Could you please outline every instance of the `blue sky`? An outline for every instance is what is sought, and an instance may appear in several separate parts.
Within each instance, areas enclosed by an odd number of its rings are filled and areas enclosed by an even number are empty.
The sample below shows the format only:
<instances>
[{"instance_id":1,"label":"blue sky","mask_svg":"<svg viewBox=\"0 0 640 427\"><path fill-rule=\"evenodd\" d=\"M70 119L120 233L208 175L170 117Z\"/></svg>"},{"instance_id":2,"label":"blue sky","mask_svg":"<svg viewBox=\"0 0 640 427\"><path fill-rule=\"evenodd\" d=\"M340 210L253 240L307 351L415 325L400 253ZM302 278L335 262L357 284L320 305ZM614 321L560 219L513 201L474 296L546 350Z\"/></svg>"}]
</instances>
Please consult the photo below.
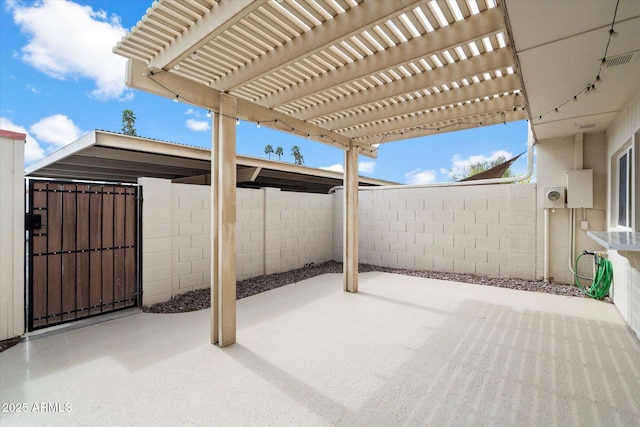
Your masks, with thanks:
<instances>
[{"instance_id":1,"label":"blue sky","mask_svg":"<svg viewBox=\"0 0 640 427\"><path fill-rule=\"evenodd\" d=\"M0 128L28 133L25 160L27 165L74 141L86 132L96 129L120 132L122 109L132 109L137 116L136 129L139 136L210 148L211 135L210 120L202 109L124 87L124 59L110 52L113 46L140 19L151 4L152 0L125 0L78 1L63 0L33 1L3 0L0 14ZM450 182L450 171L462 168L471 161L490 159L502 154L508 157L526 150L527 122L522 121L384 144L380 147L377 160L361 156L360 174L402 183ZM284 148L283 161L293 161L289 151L294 144L299 146L306 165L340 170L343 160L342 150L242 121L238 129L237 150L239 154L263 157L265 144ZM527 159L521 158L514 166L515 173L524 173Z\"/></svg>"}]
</instances>

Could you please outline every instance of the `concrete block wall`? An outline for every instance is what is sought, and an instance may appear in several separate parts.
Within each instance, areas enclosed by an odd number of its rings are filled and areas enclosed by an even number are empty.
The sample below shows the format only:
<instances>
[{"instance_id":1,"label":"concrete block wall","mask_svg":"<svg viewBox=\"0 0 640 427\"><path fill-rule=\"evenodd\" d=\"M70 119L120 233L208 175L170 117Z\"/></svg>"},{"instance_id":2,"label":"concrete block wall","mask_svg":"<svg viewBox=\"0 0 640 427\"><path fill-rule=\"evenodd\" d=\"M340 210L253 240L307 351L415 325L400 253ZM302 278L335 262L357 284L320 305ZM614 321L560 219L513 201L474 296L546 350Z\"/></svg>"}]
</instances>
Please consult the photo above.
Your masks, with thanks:
<instances>
[{"instance_id":1,"label":"concrete block wall","mask_svg":"<svg viewBox=\"0 0 640 427\"><path fill-rule=\"evenodd\" d=\"M142 186L143 205L142 210L142 271L143 293L143 305L150 305L170 299L172 295L173 239L171 188L171 181L153 178L140 178L137 183Z\"/></svg>"},{"instance_id":2,"label":"concrete block wall","mask_svg":"<svg viewBox=\"0 0 640 427\"><path fill-rule=\"evenodd\" d=\"M24 311L24 267L25 241L24 206L25 190L23 170L26 135L0 129L0 237L0 302L0 341L20 336L25 332Z\"/></svg>"},{"instance_id":3,"label":"concrete block wall","mask_svg":"<svg viewBox=\"0 0 640 427\"><path fill-rule=\"evenodd\" d=\"M394 267L478 274L499 277L535 278L536 248L536 188L534 184L500 185L415 188L360 190L359 195L359 260L363 263ZM334 259L342 261L342 216L343 194L341 190L336 194L335 209Z\"/></svg>"},{"instance_id":4,"label":"concrete block wall","mask_svg":"<svg viewBox=\"0 0 640 427\"><path fill-rule=\"evenodd\" d=\"M237 259L236 272L237 280L241 280L257 276L264 274L265 244L265 190L247 189L238 188L236 191L237 196L236 203L236 249Z\"/></svg>"},{"instance_id":5,"label":"concrete block wall","mask_svg":"<svg viewBox=\"0 0 640 427\"><path fill-rule=\"evenodd\" d=\"M334 195L283 192L278 189L270 188L265 188L265 236L264 240L265 248L265 274L281 272L303 267L307 264L324 262L332 259Z\"/></svg>"},{"instance_id":6,"label":"concrete block wall","mask_svg":"<svg viewBox=\"0 0 640 427\"><path fill-rule=\"evenodd\" d=\"M168 179L143 178L138 181L143 188L143 305L149 305L170 299L174 295L210 286L211 250L211 188L207 186L171 183ZM309 263L318 263L330 260L332 253L333 207L333 196L329 195L282 192L278 189L242 189L238 188L236 202L236 274L237 280L299 268Z\"/></svg>"},{"instance_id":7,"label":"concrete block wall","mask_svg":"<svg viewBox=\"0 0 640 427\"><path fill-rule=\"evenodd\" d=\"M172 295L203 288L209 287L211 282L210 275L211 241L210 234L211 224L210 187L184 184L171 184L172 237L171 282Z\"/></svg>"}]
</instances>

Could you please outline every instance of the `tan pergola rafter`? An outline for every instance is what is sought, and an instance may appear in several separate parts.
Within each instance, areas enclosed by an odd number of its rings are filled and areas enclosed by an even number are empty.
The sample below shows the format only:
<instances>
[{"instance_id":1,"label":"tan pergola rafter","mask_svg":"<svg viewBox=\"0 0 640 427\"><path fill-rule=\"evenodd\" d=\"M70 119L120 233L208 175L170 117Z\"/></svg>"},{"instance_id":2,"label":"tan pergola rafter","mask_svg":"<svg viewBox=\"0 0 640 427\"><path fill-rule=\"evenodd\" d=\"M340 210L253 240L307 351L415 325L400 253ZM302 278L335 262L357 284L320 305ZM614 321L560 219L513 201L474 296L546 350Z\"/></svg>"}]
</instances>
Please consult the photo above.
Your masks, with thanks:
<instances>
[{"instance_id":1,"label":"tan pergola rafter","mask_svg":"<svg viewBox=\"0 0 640 427\"><path fill-rule=\"evenodd\" d=\"M295 112L295 116L303 120L308 120L370 104L421 90L427 87L437 86L481 74L486 72L504 68L512 65L513 61L510 49L504 48L470 58L465 61L434 69L428 72L379 86L347 96L339 98Z\"/></svg>"},{"instance_id":2,"label":"tan pergola rafter","mask_svg":"<svg viewBox=\"0 0 640 427\"><path fill-rule=\"evenodd\" d=\"M394 0L392 1L366 1L331 19L310 31L303 34L282 46L277 47L271 51L251 62L230 72L212 84L215 88L231 92L241 86L249 84L275 71L297 62L304 58L330 47L343 40L348 38L364 29L385 21L390 17L415 7L425 0Z\"/></svg>"},{"instance_id":3,"label":"tan pergola rafter","mask_svg":"<svg viewBox=\"0 0 640 427\"><path fill-rule=\"evenodd\" d=\"M363 137L353 138L354 143L369 146L375 144L380 144L397 141L449 132L469 129L527 119L527 112L523 110L512 111L512 109L505 111L493 111L486 114L462 117L439 122L425 122L414 127L400 128L383 133L375 134L371 134Z\"/></svg>"},{"instance_id":4,"label":"tan pergola rafter","mask_svg":"<svg viewBox=\"0 0 640 427\"><path fill-rule=\"evenodd\" d=\"M268 0L235 0L218 2L201 17L196 20L188 29L173 39L171 43L157 52L149 62L150 66L160 69L170 69L184 59L232 26L247 15L264 4ZM164 5L165 11L169 8ZM164 7L161 3L159 7Z\"/></svg>"},{"instance_id":5,"label":"tan pergola rafter","mask_svg":"<svg viewBox=\"0 0 640 427\"><path fill-rule=\"evenodd\" d=\"M519 77L515 74L510 74L500 78L496 78L478 83L449 90L422 96L369 111L348 115L333 119L326 120L319 123L322 127L348 133L349 128L390 118L428 110L453 104L464 103L469 100L482 99L498 94L511 93L519 88ZM523 98L520 103L525 103Z\"/></svg>"},{"instance_id":6,"label":"tan pergola rafter","mask_svg":"<svg viewBox=\"0 0 640 427\"><path fill-rule=\"evenodd\" d=\"M504 30L504 24L500 10L494 8L477 15L469 17L465 25L455 23L451 25L400 44L395 49L388 49L320 75L315 78L307 80L261 98L255 101L263 105L278 106L326 91L333 88L359 80L365 77L389 70L421 59L469 42L477 40L484 36L491 35Z\"/></svg>"},{"instance_id":7,"label":"tan pergola rafter","mask_svg":"<svg viewBox=\"0 0 640 427\"><path fill-rule=\"evenodd\" d=\"M372 134L377 135L390 132L402 131L402 130L419 126L428 126L432 124L437 123L462 120L468 117L500 113L509 110L513 111L514 99L514 95L508 96L500 96L489 100L485 100L440 108L435 111L427 112L420 112L383 120L371 124L361 125L349 129L341 130L341 133L351 138L360 138Z\"/></svg>"}]
</instances>

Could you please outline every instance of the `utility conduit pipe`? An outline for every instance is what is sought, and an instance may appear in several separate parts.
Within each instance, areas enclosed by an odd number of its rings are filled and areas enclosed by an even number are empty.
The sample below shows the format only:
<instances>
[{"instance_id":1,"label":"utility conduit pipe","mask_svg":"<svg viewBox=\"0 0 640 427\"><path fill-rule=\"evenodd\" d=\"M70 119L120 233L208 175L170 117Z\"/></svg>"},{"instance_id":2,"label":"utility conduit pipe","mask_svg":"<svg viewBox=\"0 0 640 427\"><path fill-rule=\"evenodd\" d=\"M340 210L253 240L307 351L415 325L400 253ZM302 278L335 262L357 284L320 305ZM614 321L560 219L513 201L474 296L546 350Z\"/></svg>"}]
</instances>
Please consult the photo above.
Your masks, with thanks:
<instances>
[{"instance_id":1,"label":"utility conduit pipe","mask_svg":"<svg viewBox=\"0 0 640 427\"><path fill-rule=\"evenodd\" d=\"M532 138L530 138L528 143L527 158L527 172L523 175L513 177L488 179L472 181L452 182L424 184L407 185L409 184L401 185L371 186L362 186L358 187L358 191L363 191L401 189L430 188L435 187L443 187L466 186L476 185L495 184L511 183L523 181L530 178L533 172L533 150L534 142ZM338 189L344 188L342 186L334 186L328 192L328 194L332 194Z\"/></svg>"},{"instance_id":2,"label":"utility conduit pipe","mask_svg":"<svg viewBox=\"0 0 640 427\"><path fill-rule=\"evenodd\" d=\"M549 272L549 266L550 262L549 255L549 245L550 247L549 238L549 208L544 208L544 223L543 225L544 229L544 233L543 240L544 238L543 261L543 279L546 284L550 281Z\"/></svg>"}]
</instances>

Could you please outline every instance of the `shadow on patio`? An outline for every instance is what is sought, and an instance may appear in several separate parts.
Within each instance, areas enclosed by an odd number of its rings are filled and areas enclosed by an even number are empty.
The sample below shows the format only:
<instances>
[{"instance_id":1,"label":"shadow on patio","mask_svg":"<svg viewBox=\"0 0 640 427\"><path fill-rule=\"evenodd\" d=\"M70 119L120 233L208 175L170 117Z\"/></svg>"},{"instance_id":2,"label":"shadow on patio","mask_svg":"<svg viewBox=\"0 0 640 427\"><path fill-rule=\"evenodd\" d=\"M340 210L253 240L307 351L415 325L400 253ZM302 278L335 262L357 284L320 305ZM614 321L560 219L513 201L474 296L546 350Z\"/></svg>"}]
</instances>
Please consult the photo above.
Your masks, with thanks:
<instances>
[{"instance_id":1,"label":"shadow on patio","mask_svg":"<svg viewBox=\"0 0 640 427\"><path fill-rule=\"evenodd\" d=\"M640 344L613 305L595 301L379 273L363 273L358 294L343 293L341 275L324 275L238 301L238 342L225 350L208 344L210 310L174 315L140 314L29 341L1 354L1 402L26 402L30 413L2 414L2 425L47 424L172 425L176 424L311 425L479 425L498 424L521 425L638 425L640 421ZM70 403L71 413L32 412L33 403Z\"/></svg>"}]
</instances>

